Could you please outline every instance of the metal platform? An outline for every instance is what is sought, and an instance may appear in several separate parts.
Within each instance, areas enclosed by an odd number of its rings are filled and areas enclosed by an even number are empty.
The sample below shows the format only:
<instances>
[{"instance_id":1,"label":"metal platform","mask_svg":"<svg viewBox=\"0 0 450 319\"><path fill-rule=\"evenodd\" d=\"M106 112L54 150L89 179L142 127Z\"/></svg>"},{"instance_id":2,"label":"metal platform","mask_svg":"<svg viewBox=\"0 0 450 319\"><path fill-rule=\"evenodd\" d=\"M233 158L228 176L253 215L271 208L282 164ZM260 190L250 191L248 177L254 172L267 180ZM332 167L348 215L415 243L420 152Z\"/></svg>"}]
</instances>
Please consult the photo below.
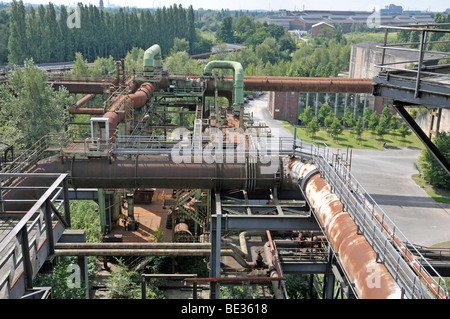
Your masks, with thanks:
<instances>
[{"instance_id":1,"label":"metal platform","mask_svg":"<svg viewBox=\"0 0 450 319\"><path fill-rule=\"evenodd\" d=\"M374 84L374 95L382 97L388 101L390 100L394 108L423 143L448 174L450 174L450 164L448 160L439 150L405 109L405 107L413 107L424 106L431 109L450 109L450 66L449 62L450 52L431 50L435 44L449 44L450 40L446 40L446 36L450 33L450 29L444 29L449 23L444 24L431 24L411 26L382 26L385 30L385 39L382 47L382 56L380 64L374 65L380 69L379 74L373 78ZM387 44L387 37L389 30L412 32L420 32L420 42ZM385 59L387 50L395 50L417 54L417 59L387 63ZM435 57L429 59L425 58L427 54L431 54Z\"/></svg>"},{"instance_id":2,"label":"metal platform","mask_svg":"<svg viewBox=\"0 0 450 319\"><path fill-rule=\"evenodd\" d=\"M374 88L374 95L394 100L401 101L406 104L415 105L421 105L429 107L450 108L450 66L447 61L450 57L450 52L432 50L432 46L436 44L443 44L450 43L443 36L450 33L450 29L443 29L447 24L426 24L428 25L408 26L383 26L380 28L385 28L385 39L383 45L378 47L382 49L382 55L380 63L374 66L380 69L380 73L372 79L375 83ZM416 32L420 33L420 42L415 42L388 44L387 39L388 30L412 32ZM416 59L392 62L389 63L384 60L388 50L393 50L408 53L408 56L416 54ZM433 38L444 39L439 41L433 40Z\"/></svg>"},{"instance_id":3,"label":"metal platform","mask_svg":"<svg viewBox=\"0 0 450 319\"><path fill-rule=\"evenodd\" d=\"M0 237L0 298L20 299L25 293L33 290L33 280L45 261L54 254L54 246L61 236L65 228L70 226L70 216L69 199L67 183L67 174L46 174L0 173L0 180L9 179L12 186L6 186L0 187ZM28 187L26 181L28 177L42 178L42 186L34 185ZM38 196L31 196L34 194L41 194ZM23 207L18 211L16 207Z\"/></svg>"}]
</instances>

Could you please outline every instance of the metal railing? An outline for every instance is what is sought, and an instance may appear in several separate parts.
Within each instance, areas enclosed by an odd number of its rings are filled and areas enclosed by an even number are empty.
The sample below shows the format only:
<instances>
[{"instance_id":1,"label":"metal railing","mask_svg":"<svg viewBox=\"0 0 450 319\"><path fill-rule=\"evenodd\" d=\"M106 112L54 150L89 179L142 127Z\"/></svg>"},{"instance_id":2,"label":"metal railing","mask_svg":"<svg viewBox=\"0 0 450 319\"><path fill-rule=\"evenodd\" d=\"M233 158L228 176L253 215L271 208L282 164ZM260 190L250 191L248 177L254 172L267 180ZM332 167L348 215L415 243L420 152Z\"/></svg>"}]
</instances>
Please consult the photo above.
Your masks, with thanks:
<instances>
[{"instance_id":1,"label":"metal railing","mask_svg":"<svg viewBox=\"0 0 450 319\"><path fill-rule=\"evenodd\" d=\"M340 164L330 158L330 153L316 148L312 159L324 178L331 186L332 190L343 204L345 209L354 221L361 233L367 240L377 254L379 261L384 264L402 289L408 298L427 298L448 299L448 291L445 281L421 254L400 230L349 171L348 166Z\"/></svg>"},{"instance_id":2,"label":"metal railing","mask_svg":"<svg viewBox=\"0 0 450 319\"><path fill-rule=\"evenodd\" d=\"M22 173L26 171L40 160L43 159L52 146L55 150L60 149L68 145L70 141L68 134L64 133L49 133L41 138L28 149L15 158L11 163L2 168L1 173ZM10 183L8 178L3 179L3 185Z\"/></svg>"},{"instance_id":3,"label":"metal railing","mask_svg":"<svg viewBox=\"0 0 450 319\"><path fill-rule=\"evenodd\" d=\"M421 85L422 81L429 81L441 84L442 80L434 80L433 77L444 77L450 79L450 73L439 71L445 68L449 69L448 59L450 59L450 52L434 50L427 50L427 46L438 44L449 44L450 40L428 40L433 37L440 39L440 34L450 34L450 29L443 29L441 28L450 26L450 23L444 23L440 24L426 24L410 26L380 26L385 29L384 45L377 47L382 49L382 55L380 64L375 64L375 67L379 68L381 72L386 72L388 77L402 78L410 80L413 77L415 77L415 98L419 97L421 89ZM412 32L416 32L420 33L420 42L415 42L398 43L392 44L387 44L388 34L389 30ZM406 52L411 52L417 54L417 58L403 61L386 62L387 50ZM414 66L411 68L405 67L405 64ZM433 66L425 65L431 61ZM412 74L410 76L406 76L402 74ZM401 74L397 74L399 70ZM420 46L417 48L414 46Z\"/></svg>"},{"instance_id":4,"label":"metal railing","mask_svg":"<svg viewBox=\"0 0 450 319\"><path fill-rule=\"evenodd\" d=\"M115 76L111 75L104 75L84 74L80 74L64 73L50 74L52 73L48 74L48 81L63 81L86 82L99 82L112 83L112 82L115 78Z\"/></svg>"},{"instance_id":5,"label":"metal railing","mask_svg":"<svg viewBox=\"0 0 450 319\"><path fill-rule=\"evenodd\" d=\"M2 203L6 204L17 203L29 203L31 207L11 230L0 242L0 298L20 298L25 291L33 287L33 279L48 256L54 254L55 244L59 238L58 234L62 233L61 227L65 228L70 226L69 190L67 180L67 174L44 174L0 173L0 180L7 178L15 178L25 181L29 178L44 180L42 185L47 183L50 178L52 182L50 186L25 186L1 187L0 193L9 192L25 193L26 199L17 199L1 196ZM37 200L29 199L28 192L35 192L40 191L44 193Z\"/></svg>"}]
</instances>

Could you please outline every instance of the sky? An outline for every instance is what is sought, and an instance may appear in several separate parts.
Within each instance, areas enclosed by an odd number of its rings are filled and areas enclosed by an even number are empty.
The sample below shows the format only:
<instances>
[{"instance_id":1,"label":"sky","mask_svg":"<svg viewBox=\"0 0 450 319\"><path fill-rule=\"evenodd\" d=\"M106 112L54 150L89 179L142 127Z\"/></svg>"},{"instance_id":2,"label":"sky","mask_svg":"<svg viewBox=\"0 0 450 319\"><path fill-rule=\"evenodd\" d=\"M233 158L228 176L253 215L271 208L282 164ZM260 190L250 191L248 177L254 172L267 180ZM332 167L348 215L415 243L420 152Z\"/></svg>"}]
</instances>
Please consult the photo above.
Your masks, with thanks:
<instances>
[{"instance_id":1,"label":"sky","mask_svg":"<svg viewBox=\"0 0 450 319\"><path fill-rule=\"evenodd\" d=\"M285 0L226 0L222 1L200 0L109 0L112 5L147 8L166 7L175 4L180 4L187 9L191 4L196 11L198 8L209 9L252 10L273 10L278 11L279 9L294 10L341 10L364 11L372 11L373 8L383 8L392 3L402 6L404 10L418 10L440 12L444 11L450 7L448 0L430 0L426 1L420 0L388 0L384 1L380 0ZM86 4L93 4L98 6L100 0L23 0L24 3L43 4L50 2L56 5L63 4L67 6L72 6L79 2ZM12 2L9 0L3 0L3 2ZM103 0L107 6L108 0Z\"/></svg>"}]
</instances>

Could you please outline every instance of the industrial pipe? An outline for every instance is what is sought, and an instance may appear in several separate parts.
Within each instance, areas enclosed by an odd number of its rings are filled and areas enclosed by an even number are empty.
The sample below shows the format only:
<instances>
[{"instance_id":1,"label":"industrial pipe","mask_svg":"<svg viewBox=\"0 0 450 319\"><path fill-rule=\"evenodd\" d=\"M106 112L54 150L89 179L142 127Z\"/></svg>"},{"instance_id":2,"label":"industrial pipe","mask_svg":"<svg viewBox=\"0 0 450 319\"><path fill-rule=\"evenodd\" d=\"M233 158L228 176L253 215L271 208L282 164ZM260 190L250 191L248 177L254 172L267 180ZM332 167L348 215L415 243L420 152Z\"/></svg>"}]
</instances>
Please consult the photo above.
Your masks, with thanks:
<instances>
[{"instance_id":1,"label":"industrial pipe","mask_svg":"<svg viewBox=\"0 0 450 319\"><path fill-rule=\"evenodd\" d=\"M124 246L119 243L108 243L106 248L106 246L101 247L97 246L86 246L85 243L77 244L68 243L66 246L59 244L55 247L55 256L175 256L210 256L211 252L211 248L210 244L206 244L204 249L203 244L191 243L156 243L155 247L162 247L160 248L156 248L142 244L134 243L138 248L133 248ZM221 251L221 256L229 256L233 258L243 267L248 269L253 267L248 263L232 249L228 249L225 245Z\"/></svg>"},{"instance_id":2,"label":"industrial pipe","mask_svg":"<svg viewBox=\"0 0 450 319\"><path fill-rule=\"evenodd\" d=\"M365 93L372 94L373 90L373 83L371 79L336 78L285 77L263 76L246 76L244 79L244 84L245 90L254 91L267 91L290 92L317 92L340 93Z\"/></svg>"},{"instance_id":3,"label":"industrial pipe","mask_svg":"<svg viewBox=\"0 0 450 319\"><path fill-rule=\"evenodd\" d=\"M126 110L129 108L134 108L136 109L142 107L150 98L153 92L154 87L151 83L145 82L135 92L128 95L123 95L118 97L114 102L110 109L103 116L104 118L108 118L109 124L109 136L111 137L115 135L117 128L118 124L125 119Z\"/></svg>"},{"instance_id":4,"label":"industrial pipe","mask_svg":"<svg viewBox=\"0 0 450 319\"><path fill-rule=\"evenodd\" d=\"M336 195L331 192L331 188L327 182L320 174L315 165L302 162L301 160L294 158L289 163L287 167L287 173L291 181L303 190L307 198L333 249L341 263L351 282L355 284L355 289L360 299L394 299L401 298L401 289L387 269L383 264L377 262L377 255L365 237L358 232L358 228L348 213L344 211L343 205Z\"/></svg>"},{"instance_id":5,"label":"industrial pipe","mask_svg":"<svg viewBox=\"0 0 450 319\"><path fill-rule=\"evenodd\" d=\"M244 71L242 66L239 62L229 61L219 61L215 60L208 63L205 67L203 72L206 76L212 74L212 70L215 68L226 69L232 69L233 73L234 99L235 111L239 111L239 107L244 103L243 97L244 83Z\"/></svg>"},{"instance_id":6,"label":"industrial pipe","mask_svg":"<svg viewBox=\"0 0 450 319\"><path fill-rule=\"evenodd\" d=\"M104 112L103 108L81 108L70 107L69 106L68 111L70 114L87 114L96 115L100 115L104 114Z\"/></svg>"},{"instance_id":7,"label":"industrial pipe","mask_svg":"<svg viewBox=\"0 0 450 319\"><path fill-rule=\"evenodd\" d=\"M176 163L165 155L140 155L133 158L118 156L110 162L109 158L76 158L63 162L57 157L50 157L39 162L33 171L37 173L42 172L65 173L70 172L70 183L75 188L144 188L148 187L165 188L186 188L233 189L237 188L251 190L272 188L277 182L277 169L272 167L271 161L257 165L246 163L195 163L195 157L190 158L184 163ZM278 163L278 156L275 161Z\"/></svg>"},{"instance_id":8,"label":"industrial pipe","mask_svg":"<svg viewBox=\"0 0 450 319\"><path fill-rule=\"evenodd\" d=\"M161 53L161 49L159 45L158 44L154 44L144 52L144 56L143 63L144 72L149 70L149 68L154 67L160 67L162 64Z\"/></svg>"},{"instance_id":9,"label":"industrial pipe","mask_svg":"<svg viewBox=\"0 0 450 319\"><path fill-rule=\"evenodd\" d=\"M95 98L96 96L96 94L87 94L82 98L77 101L74 106L76 109L79 108L85 104L89 101Z\"/></svg>"}]
</instances>

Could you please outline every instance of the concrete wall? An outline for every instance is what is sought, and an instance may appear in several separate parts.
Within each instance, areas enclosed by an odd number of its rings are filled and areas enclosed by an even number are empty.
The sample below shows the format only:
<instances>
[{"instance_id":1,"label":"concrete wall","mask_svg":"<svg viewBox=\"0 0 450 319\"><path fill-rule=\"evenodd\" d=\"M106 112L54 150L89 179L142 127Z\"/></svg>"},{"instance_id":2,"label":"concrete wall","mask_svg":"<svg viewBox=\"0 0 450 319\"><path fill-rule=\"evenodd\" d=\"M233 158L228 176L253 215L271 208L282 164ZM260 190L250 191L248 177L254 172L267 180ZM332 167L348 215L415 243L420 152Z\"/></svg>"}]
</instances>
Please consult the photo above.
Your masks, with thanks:
<instances>
[{"instance_id":1,"label":"concrete wall","mask_svg":"<svg viewBox=\"0 0 450 319\"><path fill-rule=\"evenodd\" d=\"M424 114L419 115L415 120L416 120L416 122L421 128L424 132L426 134L429 136L430 132L431 115L431 111ZM450 132L450 110L448 109L442 109L442 112L439 127L439 131L442 132ZM432 130L436 130L437 126L436 125L436 120L435 118L434 124Z\"/></svg>"}]
</instances>

